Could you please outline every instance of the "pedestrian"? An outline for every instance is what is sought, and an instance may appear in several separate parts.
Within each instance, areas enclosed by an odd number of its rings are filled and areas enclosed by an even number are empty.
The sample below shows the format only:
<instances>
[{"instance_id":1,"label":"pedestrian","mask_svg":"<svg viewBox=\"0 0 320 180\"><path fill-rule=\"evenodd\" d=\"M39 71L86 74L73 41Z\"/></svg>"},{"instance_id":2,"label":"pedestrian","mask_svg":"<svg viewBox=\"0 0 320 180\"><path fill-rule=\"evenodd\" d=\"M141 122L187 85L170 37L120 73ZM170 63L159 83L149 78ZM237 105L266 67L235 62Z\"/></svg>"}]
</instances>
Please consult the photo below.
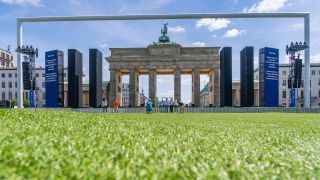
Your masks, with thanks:
<instances>
[{"instance_id":1,"label":"pedestrian","mask_svg":"<svg viewBox=\"0 0 320 180\"><path fill-rule=\"evenodd\" d=\"M154 109L155 107L154 112L157 113L159 112L159 101L157 96L154 102Z\"/></svg>"},{"instance_id":2,"label":"pedestrian","mask_svg":"<svg viewBox=\"0 0 320 180\"><path fill-rule=\"evenodd\" d=\"M146 110L147 114L152 114L152 103L150 99L149 99L146 105Z\"/></svg>"},{"instance_id":3,"label":"pedestrian","mask_svg":"<svg viewBox=\"0 0 320 180\"><path fill-rule=\"evenodd\" d=\"M119 103L117 99L115 99L114 102L114 110L117 114L119 112L118 107L119 107Z\"/></svg>"},{"instance_id":4,"label":"pedestrian","mask_svg":"<svg viewBox=\"0 0 320 180\"><path fill-rule=\"evenodd\" d=\"M170 109L170 113L174 112L173 111L174 101L173 103L173 98L171 98L169 103Z\"/></svg>"},{"instance_id":5,"label":"pedestrian","mask_svg":"<svg viewBox=\"0 0 320 180\"><path fill-rule=\"evenodd\" d=\"M103 98L102 103L103 112L107 112L107 105L106 100L107 99Z\"/></svg>"},{"instance_id":6,"label":"pedestrian","mask_svg":"<svg viewBox=\"0 0 320 180\"><path fill-rule=\"evenodd\" d=\"M178 107L179 105L177 100L174 100L174 112L178 113Z\"/></svg>"},{"instance_id":7,"label":"pedestrian","mask_svg":"<svg viewBox=\"0 0 320 180\"><path fill-rule=\"evenodd\" d=\"M164 103L165 109L166 107L166 112L169 113L169 101L167 97Z\"/></svg>"},{"instance_id":8,"label":"pedestrian","mask_svg":"<svg viewBox=\"0 0 320 180\"><path fill-rule=\"evenodd\" d=\"M180 102L179 113L182 114L185 112L185 107L184 103Z\"/></svg>"}]
</instances>

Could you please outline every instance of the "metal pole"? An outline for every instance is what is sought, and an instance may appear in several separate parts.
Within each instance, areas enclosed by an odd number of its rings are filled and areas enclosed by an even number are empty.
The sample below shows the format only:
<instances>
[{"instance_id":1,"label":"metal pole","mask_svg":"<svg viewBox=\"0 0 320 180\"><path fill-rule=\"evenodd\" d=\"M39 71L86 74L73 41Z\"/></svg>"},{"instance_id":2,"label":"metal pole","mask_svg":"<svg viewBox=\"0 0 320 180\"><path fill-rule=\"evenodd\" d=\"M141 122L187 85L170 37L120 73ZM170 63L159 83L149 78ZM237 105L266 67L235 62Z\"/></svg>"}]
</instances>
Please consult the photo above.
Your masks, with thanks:
<instances>
[{"instance_id":1,"label":"metal pole","mask_svg":"<svg viewBox=\"0 0 320 180\"><path fill-rule=\"evenodd\" d=\"M307 45L309 45L309 48L306 48L305 51L305 58L304 71L305 75L304 88L304 107L306 108L310 108L310 16L311 15L307 14L304 19L304 38Z\"/></svg>"},{"instance_id":2,"label":"metal pole","mask_svg":"<svg viewBox=\"0 0 320 180\"><path fill-rule=\"evenodd\" d=\"M303 18L310 13L304 12L290 12L288 13L223 13L189 14L171 14L141 15L130 15L108 16L65 16L43 17L27 17L17 18L24 22L41 22L72 21L90 21L113 20L140 20L163 19L189 19L212 18Z\"/></svg>"},{"instance_id":3,"label":"metal pole","mask_svg":"<svg viewBox=\"0 0 320 180\"><path fill-rule=\"evenodd\" d=\"M17 53L17 82L18 96L17 100L18 108L23 108L23 81L22 64L21 55L18 51ZM17 46L22 47L22 23L18 18L17 23Z\"/></svg>"},{"instance_id":4,"label":"metal pole","mask_svg":"<svg viewBox=\"0 0 320 180\"><path fill-rule=\"evenodd\" d=\"M11 103L12 95L11 91L10 84L9 82L9 108L11 108ZM11 98L10 96L11 93Z\"/></svg>"}]
</instances>

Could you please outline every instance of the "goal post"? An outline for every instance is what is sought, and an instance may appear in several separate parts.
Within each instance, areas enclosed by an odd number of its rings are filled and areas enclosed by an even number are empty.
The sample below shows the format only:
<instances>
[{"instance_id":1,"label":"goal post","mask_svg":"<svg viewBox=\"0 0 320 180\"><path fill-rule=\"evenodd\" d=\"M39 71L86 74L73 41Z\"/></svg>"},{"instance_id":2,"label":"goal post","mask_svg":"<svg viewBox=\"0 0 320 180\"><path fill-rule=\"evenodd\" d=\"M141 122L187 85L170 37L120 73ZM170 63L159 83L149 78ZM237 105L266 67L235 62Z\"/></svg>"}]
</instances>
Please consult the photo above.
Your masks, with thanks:
<instances>
[{"instance_id":1,"label":"goal post","mask_svg":"<svg viewBox=\"0 0 320 180\"><path fill-rule=\"evenodd\" d=\"M280 12L276 13L216 13L194 14L169 14L147 15L130 15L108 16L73 16L39 17L23 17L17 18L17 46L21 47L23 43L22 38L23 31L22 28L23 23L47 22L78 21L103 21L126 20L144 20L167 19L190 19L213 18L300 18L304 18L304 40L309 46L309 48L305 49L304 55L305 53L304 74L305 79L304 82L304 107L310 108L310 14L307 12ZM17 52L17 61L18 95L18 108L23 108L23 82L22 65L21 54Z\"/></svg>"}]
</instances>

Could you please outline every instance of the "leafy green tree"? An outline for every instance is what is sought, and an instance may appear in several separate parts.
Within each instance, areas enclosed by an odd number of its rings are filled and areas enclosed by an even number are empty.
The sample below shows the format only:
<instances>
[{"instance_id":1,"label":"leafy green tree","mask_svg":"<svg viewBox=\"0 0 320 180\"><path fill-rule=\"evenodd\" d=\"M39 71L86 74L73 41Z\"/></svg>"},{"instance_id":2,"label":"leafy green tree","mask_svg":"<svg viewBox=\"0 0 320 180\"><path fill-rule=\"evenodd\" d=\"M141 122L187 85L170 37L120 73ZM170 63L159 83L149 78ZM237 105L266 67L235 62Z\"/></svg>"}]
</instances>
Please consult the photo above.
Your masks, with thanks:
<instances>
[{"instance_id":1,"label":"leafy green tree","mask_svg":"<svg viewBox=\"0 0 320 180\"><path fill-rule=\"evenodd\" d=\"M11 107L17 106L17 99L12 99L11 102Z\"/></svg>"},{"instance_id":2,"label":"leafy green tree","mask_svg":"<svg viewBox=\"0 0 320 180\"><path fill-rule=\"evenodd\" d=\"M24 99L23 102L24 107L26 107L26 108L30 107L30 100L26 99ZM17 106L17 99L12 99L11 103L11 107Z\"/></svg>"},{"instance_id":3,"label":"leafy green tree","mask_svg":"<svg viewBox=\"0 0 320 180\"><path fill-rule=\"evenodd\" d=\"M31 107L30 106L30 101L28 99L24 99L23 104L25 108Z\"/></svg>"}]
</instances>

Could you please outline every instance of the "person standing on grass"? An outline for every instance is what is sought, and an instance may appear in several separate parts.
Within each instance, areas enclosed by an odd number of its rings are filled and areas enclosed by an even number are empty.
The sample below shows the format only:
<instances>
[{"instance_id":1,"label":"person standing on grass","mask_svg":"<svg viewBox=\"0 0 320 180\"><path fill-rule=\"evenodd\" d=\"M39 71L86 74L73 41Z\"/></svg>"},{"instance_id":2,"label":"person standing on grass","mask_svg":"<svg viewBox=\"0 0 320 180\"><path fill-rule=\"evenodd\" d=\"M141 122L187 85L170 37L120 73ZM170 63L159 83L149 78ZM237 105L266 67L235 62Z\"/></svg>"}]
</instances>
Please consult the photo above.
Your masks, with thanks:
<instances>
[{"instance_id":1,"label":"person standing on grass","mask_svg":"<svg viewBox=\"0 0 320 180\"><path fill-rule=\"evenodd\" d=\"M167 114L169 111L169 102L167 97L165 101L164 100L164 104Z\"/></svg>"},{"instance_id":2,"label":"person standing on grass","mask_svg":"<svg viewBox=\"0 0 320 180\"><path fill-rule=\"evenodd\" d=\"M146 110L147 114L152 114L152 103L150 99L149 99L146 105Z\"/></svg>"},{"instance_id":3,"label":"person standing on grass","mask_svg":"<svg viewBox=\"0 0 320 180\"><path fill-rule=\"evenodd\" d=\"M178 107L179 105L177 100L174 100L174 112L177 112L178 114Z\"/></svg>"},{"instance_id":4,"label":"person standing on grass","mask_svg":"<svg viewBox=\"0 0 320 180\"><path fill-rule=\"evenodd\" d=\"M182 114L185 112L185 107L184 103L180 102L179 103L179 113Z\"/></svg>"},{"instance_id":5,"label":"person standing on grass","mask_svg":"<svg viewBox=\"0 0 320 180\"><path fill-rule=\"evenodd\" d=\"M115 99L114 104L114 108L115 112L117 112L118 114L119 110L118 112L119 103L117 99Z\"/></svg>"},{"instance_id":6,"label":"person standing on grass","mask_svg":"<svg viewBox=\"0 0 320 180\"><path fill-rule=\"evenodd\" d=\"M154 102L154 109L155 107L154 112L157 113L159 112L159 101L157 96Z\"/></svg>"},{"instance_id":7,"label":"person standing on grass","mask_svg":"<svg viewBox=\"0 0 320 180\"><path fill-rule=\"evenodd\" d=\"M174 112L173 111L174 101L173 103L173 98L171 98L169 103L170 109L170 113Z\"/></svg>"}]
</instances>

